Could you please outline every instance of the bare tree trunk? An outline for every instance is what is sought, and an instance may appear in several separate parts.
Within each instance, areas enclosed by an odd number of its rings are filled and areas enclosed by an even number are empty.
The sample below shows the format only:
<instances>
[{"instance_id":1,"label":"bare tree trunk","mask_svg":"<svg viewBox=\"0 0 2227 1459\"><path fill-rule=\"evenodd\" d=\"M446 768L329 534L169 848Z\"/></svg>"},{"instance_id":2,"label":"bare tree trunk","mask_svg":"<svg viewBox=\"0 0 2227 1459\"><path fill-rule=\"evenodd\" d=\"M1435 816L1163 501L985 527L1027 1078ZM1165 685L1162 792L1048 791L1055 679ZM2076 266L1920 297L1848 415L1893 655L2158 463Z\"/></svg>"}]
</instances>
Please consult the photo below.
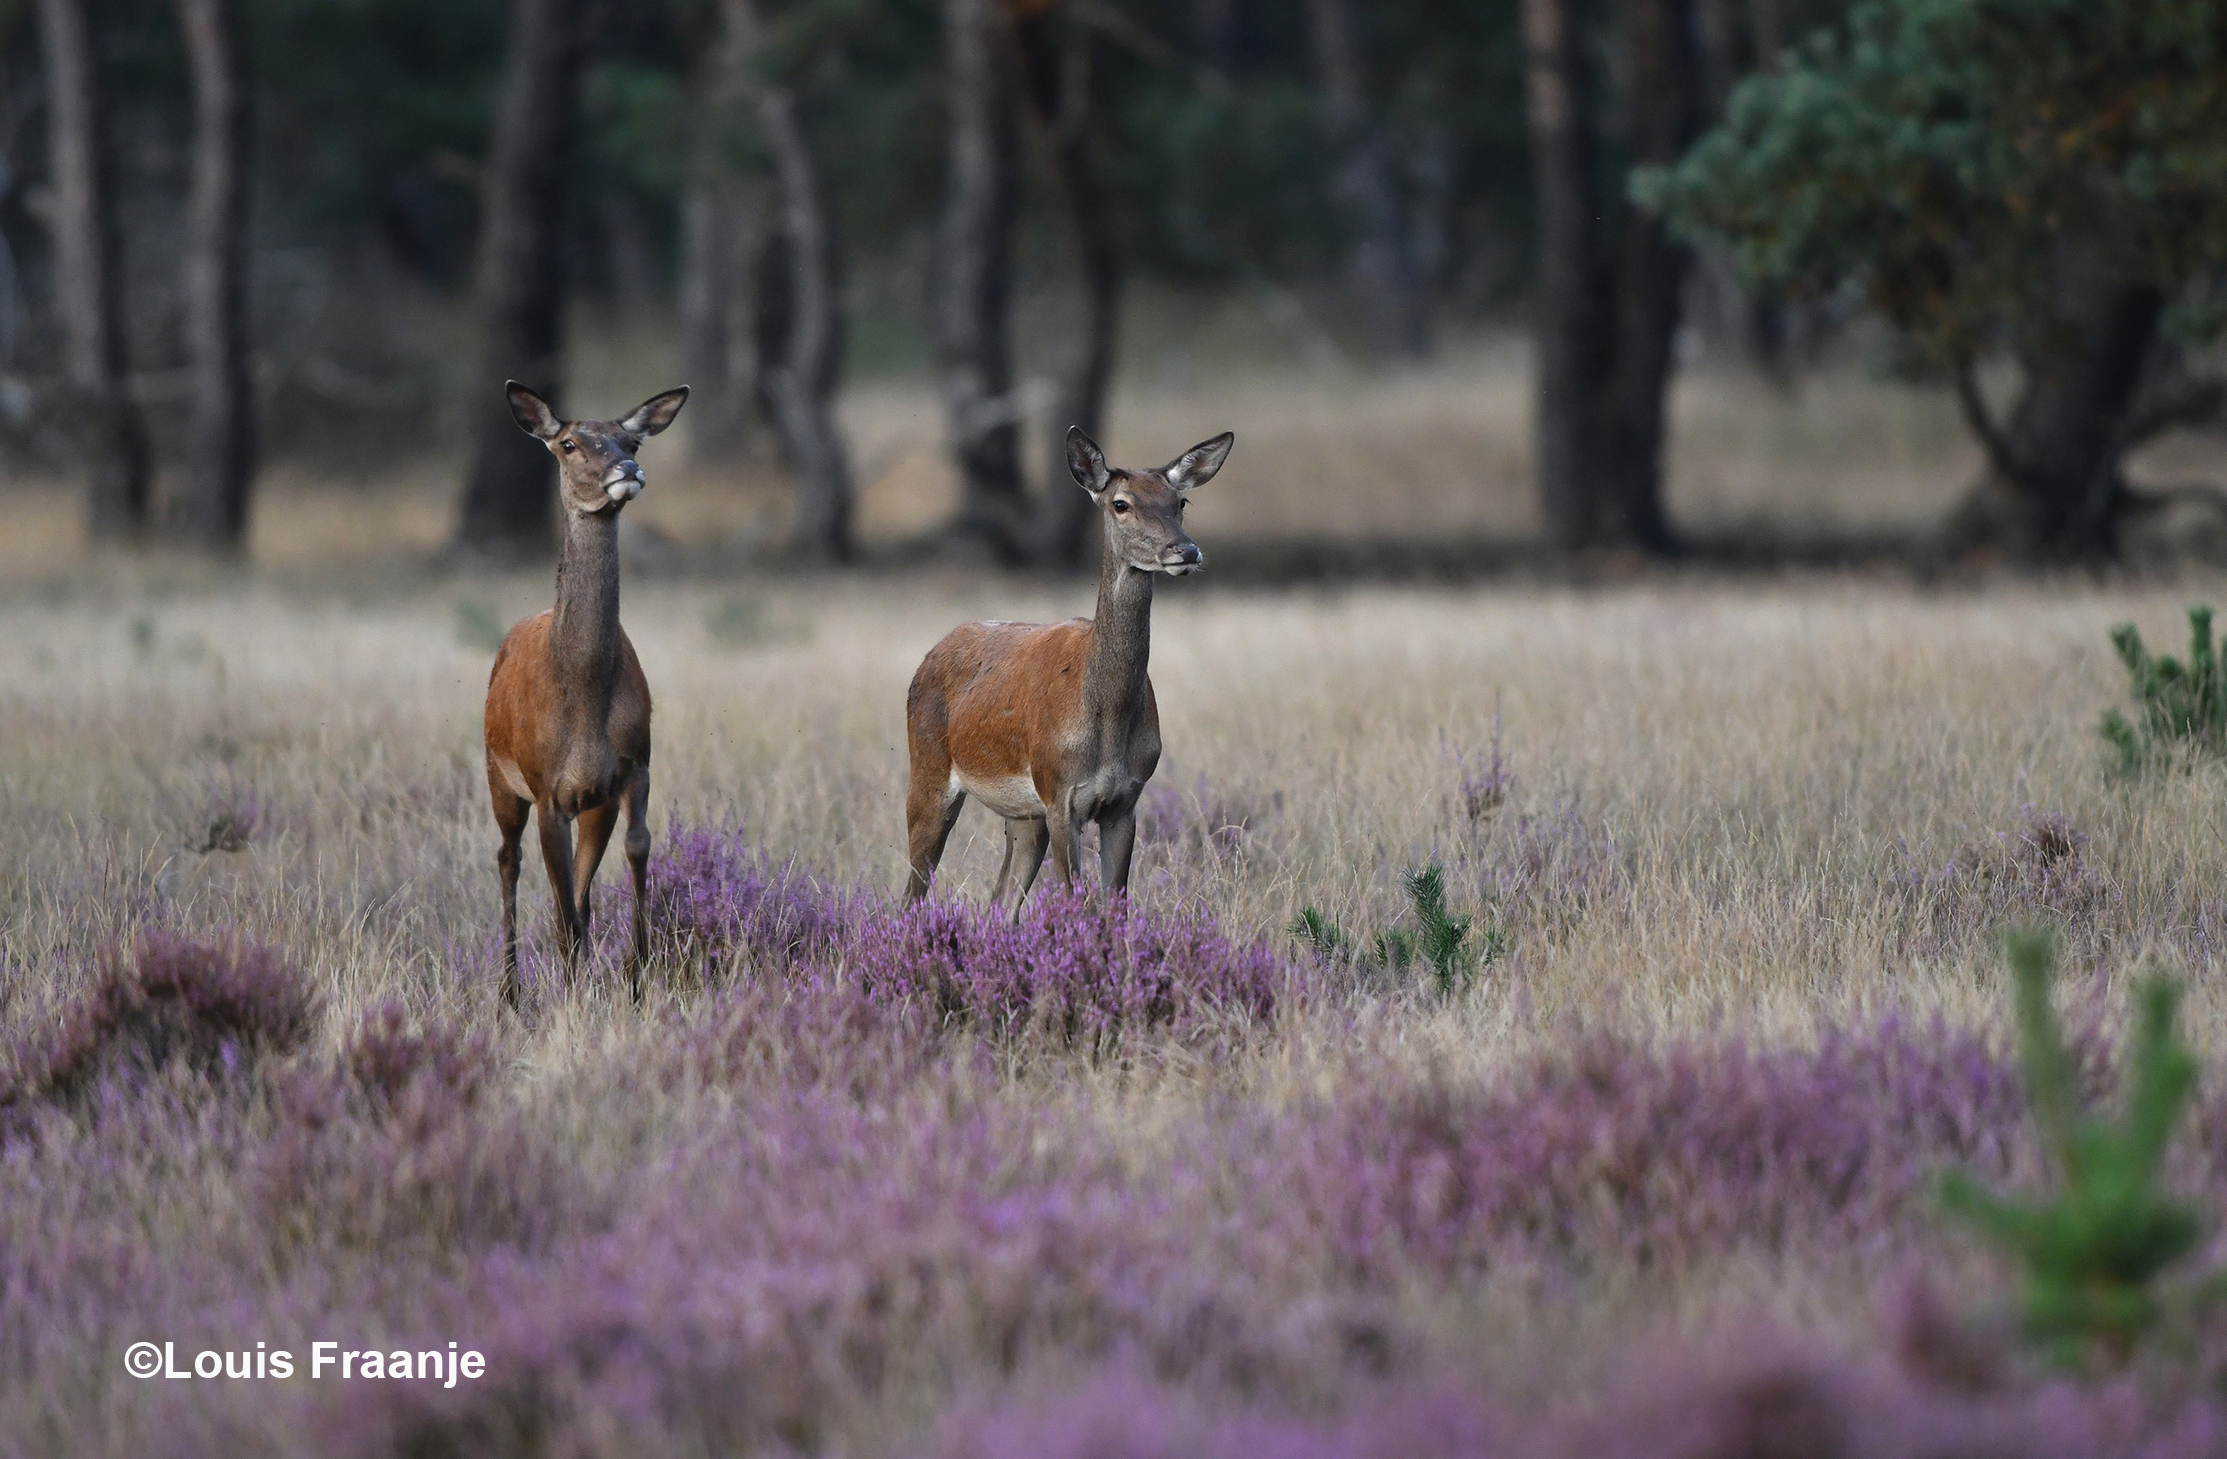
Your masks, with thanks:
<instances>
[{"instance_id":1,"label":"bare tree trunk","mask_svg":"<svg viewBox=\"0 0 2227 1459\"><path fill-rule=\"evenodd\" d=\"M763 362L765 391L783 447L794 472L796 507L791 534L791 554L804 562L837 563L849 558L852 485L844 442L833 416L833 395L840 375L842 340L840 245L819 165L803 127L793 92L785 85L766 80L745 60L757 117L780 187L781 262L789 305L788 325L780 358ZM729 41L753 58L761 47L762 23L757 0L725 0Z\"/></svg>"},{"instance_id":2,"label":"bare tree trunk","mask_svg":"<svg viewBox=\"0 0 2227 1459\"><path fill-rule=\"evenodd\" d=\"M736 177L715 175L692 180L681 201L681 253L678 308L683 373L691 386L690 451L699 465L725 461L748 451L759 417L758 399L762 385L756 331L762 268L766 260L769 205L761 190Z\"/></svg>"},{"instance_id":3,"label":"bare tree trunk","mask_svg":"<svg viewBox=\"0 0 2227 1459\"><path fill-rule=\"evenodd\" d=\"M1358 237L1352 266L1368 309L1371 332L1380 353L1412 359L1424 358L1429 348L1428 306L1411 236L1394 178L1389 142L1380 123L1369 112L1348 0L1307 0L1310 39L1324 103L1327 139L1338 155L1335 191L1347 209Z\"/></svg>"},{"instance_id":4,"label":"bare tree trunk","mask_svg":"<svg viewBox=\"0 0 2227 1459\"><path fill-rule=\"evenodd\" d=\"M1005 561L1020 559L1019 532L1023 508L1017 411L1012 398L1010 315L1013 235L1018 207L1018 109L1001 0L943 0L949 159L948 193L940 232L935 330L949 434L961 481L962 502L958 532L981 542Z\"/></svg>"},{"instance_id":5,"label":"bare tree trunk","mask_svg":"<svg viewBox=\"0 0 2227 1459\"><path fill-rule=\"evenodd\" d=\"M725 460L746 450L759 418L760 375L756 325L771 208L760 180L747 176L736 139L744 129L746 77L737 73L738 47L716 41L701 47L703 60L695 82L698 137L681 205L681 247L678 308L682 366L693 391L689 413L691 453L700 465Z\"/></svg>"},{"instance_id":6,"label":"bare tree trunk","mask_svg":"<svg viewBox=\"0 0 2227 1459\"><path fill-rule=\"evenodd\" d=\"M500 386L514 378L555 403L559 402L564 301L563 237L574 144L576 102L584 39L580 0L511 0L508 22L509 57L482 196L474 304L481 331L479 366L471 384L474 455L457 534L462 546L499 556L545 554L554 547L553 461L543 446L517 429Z\"/></svg>"},{"instance_id":7,"label":"bare tree trunk","mask_svg":"<svg viewBox=\"0 0 2227 1459\"><path fill-rule=\"evenodd\" d=\"M1992 421L1968 367L1958 380L1960 402L1987 449L1991 471L2009 497L2010 520L2002 525L2012 552L2033 562L2101 560L2116 552L2122 519L2138 502L2122 473L2124 453L2152 432L2135 421L2159 334L2165 300L2155 288L2118 282L2092 247L2066 242L2050 267L2060 329L2049 343L2031 348L2020 358L2026 383L2006 426Z\"/></svg>"},{"instance_id":8,"label":"bare tree trunk","mask_svg":"<svg viewBox=\"0 0 2227 1459\"><path fill-rule=\"evenodd\" d=\"M1663 506L1665 409L1689 255L1659 218L1619 202L1620 228L1616 265L1611 372L1605 397L1604 503L1613 515L1610 530L1620 539L1654 552L1668 549L1670 536ZM1630 165L1669 165L1679 158L1698 133L1701 116L1700 66L1691 0L1621 0L1620 30L1626 59L1622 115Z\"/></svg>"},{"instance_id":9,"label":"bare tree trunk","mask_svg":"<svg viewBox=\"0 0 2227 1459\"><path fill-rule=\"evenodd\" d=\"M1579 0L1522 0L1527 122L1530 135L1536 218L1536 299L1537 477L1548 546L1563 553L1591 546L1599 533L1599 434L1595 406L1607 373L1591 182L1593 147L1584 119Z\"/></svg>"},{"instance_id":10,"label":"bare tree trunk","mask_svg":"<svg viewBox=\"0 0 2227 1459\"><path fill-rule=\"evenodd\" d=\"M96 541L129 539L145 526L149 493L149 453L144 423L127 390L120 239L114 212L114 172L87 0L39 0L48 95L56 310L63 328L66 369L73 397L68 404L88 470L85 518L88 536Z\"/></svg>"},{"instance_id":11,"label":"bare tree trunk","mask_svg":"<svg viewBox=\"0 0 2227 1459\"><path fill-rule=\"evenodd\" d=\"M186 264L187 339L194 381L188 481L176 515L181 532L201 546L226 552L239 550L245 534L256 453L248 353L248 233L250 123L243 29L237 0L180 0L179 8L194 87L196 116L191 198L191 234Z\"/></svg>"},{"instance_id":12,"label":"bare tree trunk","mask_svg":"<svg viewBox=\"0 0 2227 1459\"><path fill-rule=\"evenodd\" d=\"M1095 509L1088 495L1075 486L1067 461L1066 431L1072 425L1103 441L1104 406L1113 368L1121 291L1121 273L1107 201L1088 139L1089 92L1087 34L1072 22L1065 28L1064 49L1054 35L1048 9L1021 16L1015 31L1028 104L1046 139L1057 204L1078 271L1073 284L1075 313L1065 334L1067 354L1060 367L1032 553L1037 561L1061 567L1078 564L1091 544Z\"/></svg>"}]
</instances>

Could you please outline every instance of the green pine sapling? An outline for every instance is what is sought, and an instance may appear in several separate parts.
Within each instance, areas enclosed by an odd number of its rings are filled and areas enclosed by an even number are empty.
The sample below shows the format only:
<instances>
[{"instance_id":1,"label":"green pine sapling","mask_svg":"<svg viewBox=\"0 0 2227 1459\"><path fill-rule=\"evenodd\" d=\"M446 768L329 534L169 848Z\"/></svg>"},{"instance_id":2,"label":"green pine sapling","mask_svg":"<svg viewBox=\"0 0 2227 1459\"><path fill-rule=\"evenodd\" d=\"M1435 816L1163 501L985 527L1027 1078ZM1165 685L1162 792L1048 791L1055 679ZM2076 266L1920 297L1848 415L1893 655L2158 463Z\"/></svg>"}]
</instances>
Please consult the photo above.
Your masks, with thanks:
<instances>
[{"instance_id":1,"label":"green pine sapling","mask_svg":"<svg viewBox=\"0 0 2227 1459\"><path fill-rule=\"evenodd\" d=\"M1349 959L1403 974L1419 959L1431 968L1435 987L1442 996L1449 996L1464 986L1474 965L1489 966L1505 952L1506 939L1499 929L1488 927L1471 947L1472 918L1454 917L1447 907L1444 869L1436 862L1402 876L1402 887L1409 900L1414 928L1390 927L1371 938L1367 954L1360 954L1342 927L1312 904L1303 907L1287 930L1317 955L1326 959Z\"/></svg>"},{"instance_id":2,"label":"green pine sapling","mask_svg":"<svg viewBox=\"0 0 2227 1459\"><path fill-rule=\"evenodd\" d=\"M2118 1120L2099 1119L2088 1109L2049 999L2056 941L2047 929L2023 929L2007 935L2006 946L2015 981L2020 1053L2029 1104L2057 1174L2058 1190L2048 1200L1997 1196L1962 1170L1946 1176L1940 1192L1946 1208L2020 1263L2026 1271L2022 1323L2025 1333L2059 1363L2075 1366L2092 1355L2121 1364L2160 1315L2154 1280L2201 1243L2204 1228L2195 1211L2158 1188L2158 1167L2195 1087L2198 1063L2173 1031L2179 989L2167 979L2153 978L2142 987L2125 1072L2125 1108Z\"/></svg>"},{"instance_id":3,"label":"green pine sapling","mask_svg":"<svg viewBox=\"0 0 2227 1459\"><path fill-rule=\"evenodd\" d=\"M2105 713L2098 731L2117 752L2122 772L2132 774L2166 761L2182 748L2208 753L2227 751L2227 675L2223 675L2212 635L2212 609L2206 605L2189 608L2192 642L2187 664L2166 655L2150 655L2132 623L2113 628L2110 639L2130 678L2130 692L2138 707L2133 721L2115 707Z\"/></svg>"}]
</instances>

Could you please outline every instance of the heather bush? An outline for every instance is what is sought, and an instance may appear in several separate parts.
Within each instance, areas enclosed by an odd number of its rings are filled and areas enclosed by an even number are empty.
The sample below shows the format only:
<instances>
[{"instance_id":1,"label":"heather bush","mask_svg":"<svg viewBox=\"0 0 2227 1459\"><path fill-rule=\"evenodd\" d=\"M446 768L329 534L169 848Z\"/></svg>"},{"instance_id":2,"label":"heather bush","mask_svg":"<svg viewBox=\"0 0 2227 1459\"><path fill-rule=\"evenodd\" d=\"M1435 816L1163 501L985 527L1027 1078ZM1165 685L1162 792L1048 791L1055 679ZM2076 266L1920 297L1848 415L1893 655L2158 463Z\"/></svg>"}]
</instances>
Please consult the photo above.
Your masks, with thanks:
<instances>
[{"instance_id":1,"label":"heather bush","mask_svg":"<svg viewBox=\"0 0 2227 1459\"><path fill-rule=\"evenodd\" d=\"M652 923L677 961L716 965L736 959L796 986L854 988L873 1002L924 1009L934 1021L1004 1037L1030 1031L1067 1048L1107 1054L1129 1033L1160 1029L1180 1037L1272 1017L1285 970L1267 946L1233 939L1198 909L1150 913L1129 897L1104 897L1080 882L1067 888L1043 883L1024 905L1018 922L987 905L933 900L894 908L864 892L830 889L789 868L768 871L736 832L675 831L666 854L652 861Z\"/></svg>"},{"instance_id":2,"label":"heather bush","mask_svg":"<svg viewBox=\"0 0 2227 1459\"><path fill-rule=\"evenodd\" d=\"M2191 648L2186 664L2168 655L2151 655L2134 625L2122 624L2111 630L2111 642L2129 676L2129 692L2137 707L2132 720L2117 707L2106 711L2097 730L2114 751L2118 769L2130 775L2200 755L2215 755L2227 749L2227 673L2223 673L2212 632L2213 610L2208 606L2190 607Z\"/></svg>"},{"instance_id":3,"label":"heather bush","mask_svg":"<svg viewBox=\"0 0 2227 1459\"><path fill-rule=\"evenodd\" d=\"M1937 860L1929 847L1902 847L1902 865L1890 889L1905 914L1897 922L1902 951L1937 956L1996 935L2001 927L2045 920L2069 927L2089 925L2121 895L2108 876L2088 859L2089 838L2064 813L2023 805L2017 826L1971 838Z\"/></svg>"},{"instance_id":4,"label":"heather bush","mask_svg":"<svg viewBox=\"0 0 2227 1459\"><path fill-rule=\"evenodd\" d=\"M163 930L143 932L128 963L113 949L104 955L92 988L45 1033L18 1041L0 1090L0 1110L26 1111L34 1101L81 1106L98 1085L179 1075L204 1087L245 1085L265 1059L290 1053L304 1042L316 1023L316 1001L304 980L278 952L240 936L216 943L193 941Z\"/></svg>"},{"instance_id":5,"label":"heather bush","mask_svg":"<svg viewBox=\"0 0 2227 1459\"><path fill-rule=\"evenodd\" d=\"M846 952L846 965L873 998L931 1008L939 1019L1000 1036L1034 1030L1063 1047L1108 1054L1129 1033L1163 1029L1179 1037L1221 1027L1231 1017L1262 1023L1273 1018L1283 967L1264 945L1235 942L1200 911L1149 915L1127 897L1105 897L1079 885L1041 887L1024 906L1018 923L989 906L929 901L867 917Z\"/></svg>"},{"instance_id":6,"label":"heather bush","mask_svg":"<svg viewBox=\"0 0 2227 1459\"><path fill-rule=\"evenodd\" d=\"M279 1085L274 1130L254 1158L254 1186L264 1224L284 1256L342 1249L469 1252L494 1241L533 1244L587 1217L577 1183L565 1180L562 1155L534 1125L505 1104L498 1087L499 1061L490 1041L434 1019L414 1025L400 1004L386 1003L371 1010L351 1033L337 1058L316 1068L296 1070Z\"/></svg>"},{"instance_id":7,"label":"heather bush","mask_svg":"<svg viewBox=\"0 0 2227 1459\"><path fill-rule=\"evenodd\" d=\"M2075 1057L2065 1044L2051 1004L2050 984L2055 965L2054 937L2045 930L2013 932L2005 943L2014 976L2021 1056L2027 1099L2056 1173L2057 1190L2049 1199L2022 1200L1995 1195L1966 1172L1952 1172L1941 1188L1946 1207L2024 1267L2023 1327L2057 1362L2074 1365L2094 1355L2122 1363L2161 1315L2155 1279L2198 1247L2205 1227L2194 1208L2159 1189L2160 1167L2196 1084L2197 1062L2174 1034L2177 987L2154 977L2144 985L2121 1081L2126 1087L2124 1114L2114 1123L2096 1118L2086 1107Z\"/></svg>"}]
</instances>

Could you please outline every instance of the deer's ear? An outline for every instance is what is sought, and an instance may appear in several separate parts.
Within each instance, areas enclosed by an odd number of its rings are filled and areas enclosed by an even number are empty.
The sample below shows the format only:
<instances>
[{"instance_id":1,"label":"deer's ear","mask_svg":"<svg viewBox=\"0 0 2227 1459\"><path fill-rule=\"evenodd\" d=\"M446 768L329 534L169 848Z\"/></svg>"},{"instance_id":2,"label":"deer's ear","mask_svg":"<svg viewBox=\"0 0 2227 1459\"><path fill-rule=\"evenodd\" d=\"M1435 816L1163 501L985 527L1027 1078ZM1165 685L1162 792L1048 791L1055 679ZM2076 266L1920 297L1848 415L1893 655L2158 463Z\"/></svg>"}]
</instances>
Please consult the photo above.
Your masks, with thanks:
<instances>
[{"instance_id":1,"label":"deer's ear","mask_svg":"<svg viewBox=\"0 0 2227 1459\"><path fill-rule=\"evenodd\" d=\"M647 436L658 434L669 426L689 397L689 387L684 385L651 397L626 415L618 424L630 435Z\"/></svg>"},{"instance_id":2,"label":"deer's ear","mask_svg":"<svg viewBox=\"0 0 2227 1459\"><path fill-rule=\"evenodd\" d=\"M1095 501L1110 485L1110 472L1103 452L1078 425L1070 428L1066 442L1067 461L1072 477Z\"/></svg>"},{"instance_id":3,"label":"deer's ear","mask_svg":"<svg viewBox=\"0 0 2227 1459\"><path fill-rule=\"evenodd\" d=\"M1163 473L1177 491L1187 491L1202 485L1213 478L1225 462L1234 444L1234 433L1225 432L1193 447L1168 464Z\"/></svg>"},{"instance_id":4,"label":"deer's ear","mask_svg":"<svg viewBox=\"0 0 2227 1459\"><path fill-rule=\"evenodd\" d=\"M513 380L506 382L506 394L513 416L522 430L546 442L555 439L563 429L563 424L547 401L533 390Z\"/></svg>"}]
</instances>

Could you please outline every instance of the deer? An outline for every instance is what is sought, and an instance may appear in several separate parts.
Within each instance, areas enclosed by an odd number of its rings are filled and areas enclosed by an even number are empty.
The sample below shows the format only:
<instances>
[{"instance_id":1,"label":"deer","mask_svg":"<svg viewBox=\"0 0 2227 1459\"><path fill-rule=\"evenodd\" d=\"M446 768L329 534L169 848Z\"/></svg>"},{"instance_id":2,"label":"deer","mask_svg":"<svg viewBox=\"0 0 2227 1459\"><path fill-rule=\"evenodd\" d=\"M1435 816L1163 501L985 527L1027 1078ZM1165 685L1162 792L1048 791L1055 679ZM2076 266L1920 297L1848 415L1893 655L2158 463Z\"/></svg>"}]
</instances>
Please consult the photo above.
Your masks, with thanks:
<instances>
[{"instance_id":1,"label":"deer","mask_svg":"<svg viewBox=\"0 0 2227 1459\"><path fill-rule=\"evenodd\" d=\"M1005 851L991 900L1002 908L1011 886L1016 921L1049 849L1058 879L1072 883L1080 856L1080 827L1094 821L1100 829L1100 883L1109 895L1125 895L1135 841L1135 806L1162 753L1157 704L1147 670L1155 579L1198 573L1206 559L1183 525L1186 497L1220 471L1235 441L1230 432L1202 442L1156 470L1111 470L1099 446L1077 426L1066 435L1067 466L1104 519L1104 548L1094 617L1047 625L984 621L956 627L929 651L911 681L907 697L909 902L923 900L967 796L974 796L1004 819Z\"/></svg>"},{"instance_id":2,"label":"deer","mask_svg":"<svg viewBox=\"0 0 2227 1459\"><path fill-rule=\"evenodd\" d=\"M510 380L505 391L516 422L556 457L564 526L552 608L518 622L506 633L491 670L484 719L487 782L501 843L496 862L501 875L505 1006L519 1004L516 898L522 836L531 810L556 904L560 953L570 966L589 936L593 882L622 806L628 819L625 847L635 895L626 972L636 1002L648 949L646 901L652 702L646 677L619 620L618 515L644 488L645 476L635 457L644 440L669 426L690 394L686 385L655 395L617 420L564 421L534 390Z\"/></svg>"}]
</instances>

